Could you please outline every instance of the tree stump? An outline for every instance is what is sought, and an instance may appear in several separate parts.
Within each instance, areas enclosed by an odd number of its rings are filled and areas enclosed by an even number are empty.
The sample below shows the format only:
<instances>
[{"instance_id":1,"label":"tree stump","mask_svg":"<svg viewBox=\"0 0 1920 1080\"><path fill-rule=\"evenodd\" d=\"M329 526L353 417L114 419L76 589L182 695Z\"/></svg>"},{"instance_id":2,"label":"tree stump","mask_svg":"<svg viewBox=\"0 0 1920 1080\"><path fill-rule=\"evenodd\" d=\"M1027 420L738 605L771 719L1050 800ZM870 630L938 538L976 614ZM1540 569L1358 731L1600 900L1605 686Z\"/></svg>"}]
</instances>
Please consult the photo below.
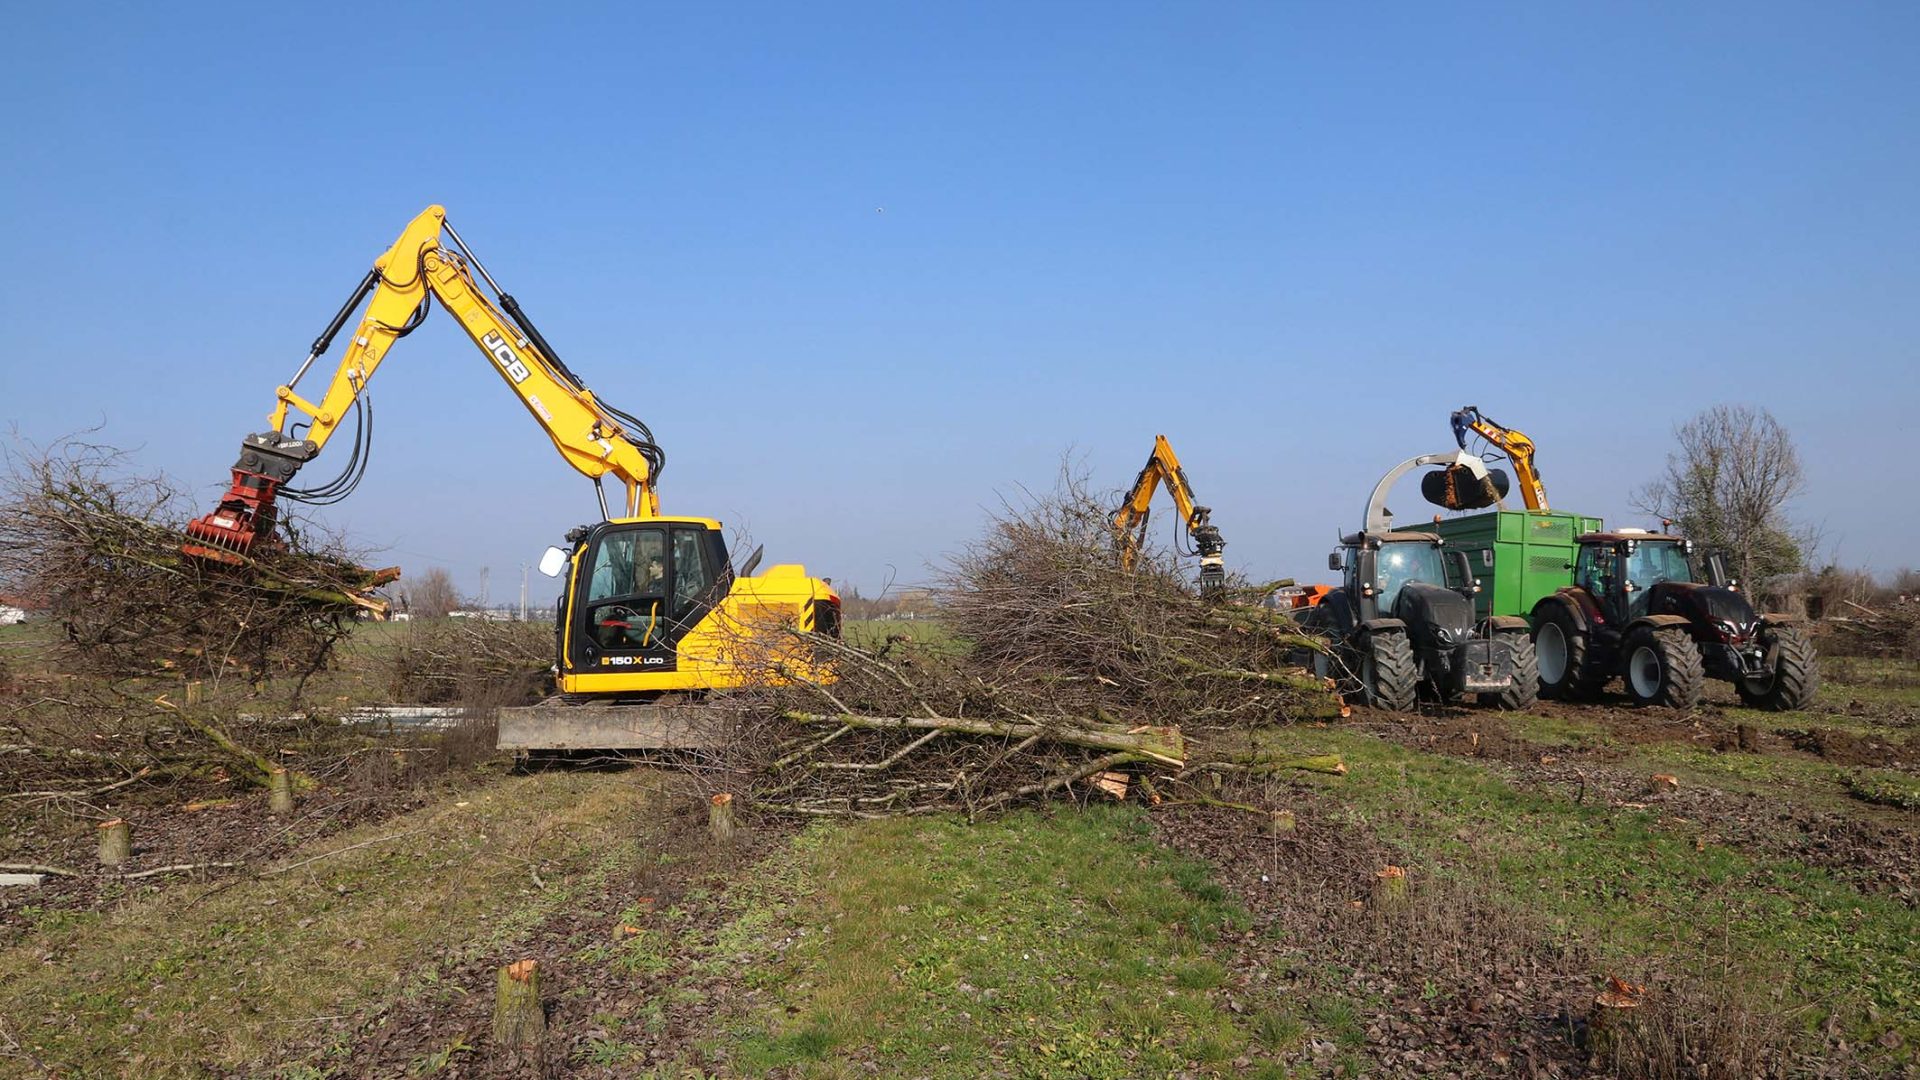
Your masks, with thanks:
<instances>
[{"instance_id":1,"label":"tree stump","mask_svg":"<svg viewBox=\"0 0 1920 1080\"><path fill-rule=\"evenodd\" d=\"M735 834L733 795L728 793L720 793L712 796L710 804L709 830L712 841L718 846L728 846L732 844Z\"/></svg>"},{"instance_id":2,"label":"tree stump","mask_svg":"<svg viewBox=\"0 0 1920 1080\"><path fill-rule=\"evenodd\" d=\"M1279 836L1295 831L1297 824L1295 813L1290 810L1278 810L1272 812L1270 820L1271 831L1274 836Z\"/></svg>"},{"instance_id":3,"label":"tree stump","mask_svg":"<svg viewBox=\"0 0 1920 1080\"><path fill-rule=\"evenodd\" d=\"M1408 877L1405 868L1393 865L1389 865L1377 872L1375 885L1373 893L1375 906L1379 908L1390 908L1402 906L1406 903L1409 893Z\"/></svg>"},{"instance_id":4,"label":"tree stump","mask_svg":"<svg viewBox=\"0 0 1920 1080\"><path fill-rule=\"evenodd\" d=\"M294 812L294 798L292 788L291 775L285 767L278 767L269 772L269 812L275 816L288 816Z\"/></svg>"},{"instance_id":5,"label":"tree stump","mask_svg":"<svg viewBox=\"0 0 1920 1080\"><path fill-rule=\"evenodd\" d=\"M495 1044L506 1047L521 1048L538 1047L544 1039L546 1023L540 992L538 961L524 959L499 968L493 1030Z\"/></svg>"},{"instance_id":6,"label":"tree stump","mask_svg":"<svg viewBox=\"0 0 1920 1080\"><path fill-rule=\"evenodd\" d=\"M1746 724L1739 724L1736 728L1736 737L1738 748L1745 752L1755 752L1758 748L1758 732L1753 726Z\"/></svg>"},{"instance_id":7,"label":"tree stump","mask_svg":"<svg viewBox=\"0 0 1920 1080\"><path fill-rule=\"evenodd\" d=\"M98 862L107 866L119 866L126 862L131 853L131 825L125 820L116 818L98 825L99 835Z\"/></svg>"},{"instance_id":8,"label":"tree stump","mask_svg":"<svg viewBox=\"0 0 1920 1080\"><path fill-rule=\"evenodd\" d=\"M1590 1007L1587 1019L1587 1043L1591 1064L1602 1065L1608 1060L1623 1031L1639 1014L1646 987L1627 983L1610 975L1608 988L1595 997Z\"/></svg>"},{"instance_id":9,"label":"tree stump","mask_svg":"<svg viewBox=\"0 0 1920 1080\"><path fill-rule=\"evenodd\" d=\"M186 683L184 693L185 704L189 706L198 706L204 701L203 685L199 680L193 680Z\"/></svg>"}]
</instances>

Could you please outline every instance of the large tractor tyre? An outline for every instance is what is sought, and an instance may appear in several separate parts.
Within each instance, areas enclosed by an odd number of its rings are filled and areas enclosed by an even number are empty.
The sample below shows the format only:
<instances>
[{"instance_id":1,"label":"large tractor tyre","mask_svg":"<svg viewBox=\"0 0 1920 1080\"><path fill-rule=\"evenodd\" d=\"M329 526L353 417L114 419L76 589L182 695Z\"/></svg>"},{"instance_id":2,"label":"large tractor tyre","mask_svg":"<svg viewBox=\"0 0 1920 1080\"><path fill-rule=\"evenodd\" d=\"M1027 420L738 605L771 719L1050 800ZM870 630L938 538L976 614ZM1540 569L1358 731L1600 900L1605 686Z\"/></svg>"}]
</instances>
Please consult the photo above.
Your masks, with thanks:
<instances>
[{"instance_id":1,"label":"large tractor tyre","mask_svg":"<svg viewBox=\"0 0 1920 1080\"><path fill-rule=\"evenodd\" d=\"M1604 672L1594 670L1597 666L1589 662L1590 642L1587 634L1577 626L1571 614L1564 608L1556 605L1545 608L1536 620L1530 641L1535 658L1538 680L1537 696L1558 700L1575 701L1595 696L1606 681Z\"/></svg>"},{"instance_id":2,"label":"large tractor tyre","mask_svg":"<svg viewBox=\"0 0 1920 1080\"><path fill-rule=\"evenodd\" d=\"M1736 690L1742 702L1751 707L1775 711L1791 711L1805 708L1812 703L1817 693L1820 680L1817 655L1812 642L1796 627L1775 627L1768 631L1761 643L1776 657L1771 671L1759 679L1735 679Z\"/></svg>"},{"instance_id":3,"label":"large tractor tyre","mask_svg":"<svg viewBox=\"0 0 1920 1080\"><path fill-rule=\"evenodd\" d=\"M1492 699L1491 703L1504 710L1515 711L1528 709L1536 703L1541 688L1534 642L1526 631L1508 631L1497 634L1496 639L1508 643L1512 657L1513 685L1496 695L1482 695Z\"/></svg>"},{"instance_id":4,"label":"large tractor tyre","mask_svg":"<svg viewBox=\"0 0 1920 1080\"><path fill-rule=\"evenodd\" d=\"M1412 711L1415 706L1419 675L1410 642L1404 634L1387 632L1367 635L1360 645L1360 681L1366 704L1374 708L1402 712Z\"/></svg>"},{"instance_id":5,"label":"large tractor tyre","mask_svg":"<svg viewBox=\"0 0 1920 1080\"><path fill-rule=\"evenodd\" d=\"M1705 677L1703 662L1697 646L1684 629L1657 629L1642 626L1628 635L1622 648L1622 674L1625 687L1636 705L1692 708L1700 702Z\"/></svg>"}]
</instances>

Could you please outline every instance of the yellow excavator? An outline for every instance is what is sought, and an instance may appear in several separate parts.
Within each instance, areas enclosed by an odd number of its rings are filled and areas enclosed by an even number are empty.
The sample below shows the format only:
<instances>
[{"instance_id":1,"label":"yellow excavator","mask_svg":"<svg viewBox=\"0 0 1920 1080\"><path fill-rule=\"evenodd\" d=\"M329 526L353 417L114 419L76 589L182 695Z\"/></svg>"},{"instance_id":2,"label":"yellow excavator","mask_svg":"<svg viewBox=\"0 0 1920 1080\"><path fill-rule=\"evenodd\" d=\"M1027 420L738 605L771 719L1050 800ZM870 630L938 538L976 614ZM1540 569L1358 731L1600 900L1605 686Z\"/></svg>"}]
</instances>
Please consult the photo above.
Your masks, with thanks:
<instances>
[{"instance_id":1,"label":"yellow excavator","mask_svg":"<svg viewBox=\"0 0 1920 1080\"><path fill-rule=\"evenodd\" d=\"M1535 443L1523 433L1495 422L1476 407L1469 405L1453 412L1450 417L1450 423L1459 446L1465 451L1469 435L1476 435L1507 457L1513 467L1523 500L1528 510L1544 512L1550 509L1543 483L1535 465ZM1489 498L1479 506L1492 505L1497 499ZM1472 506L1454 506L1454 510L1477 508ZM1504 497L1505 491L1502 486L1498 494Z\"/></svg>"},{"instance_id":2,"label":"yellow excavator","mask_svg":"<svg viewBox=\"0 0 1920 1080\"><path fill-rule=\"evenodd\" d=\"M707 517L661 515L656 488L666 457L645 423L598 398L560 358L513 297L499 287L435 205L418 215L373 266L314 343L293 379L278 388L267 431L245 436L228 491L214 511L190 522L184 552L203 559L243 564L249 552L279 543L274 533L279 499L324 505L344 499L362 479L370 457L372 426L368 383L393 344L419 328L434 302L451 314L573 468L595 482L601 521L573 529L541 561L542 572L565 579L556 619L556 680L564 700L571 703L644 702L739 686L782 673L813 671L805 634L839 635L841 601L828 582L809 577L800 565L777 565L756 576L759 551L736 572L719 521ZM618 748L637 715L606 716L559 708L519 711L552 715L502 723L502 745L522 749ZM351 449L340 474L322 483L295 488L296 473L325 450L351 418ZM316 399L298 393L298 384L356 312L362 312L331 380ZM621 486L619 513L610 509L603 481L610 474Z\"/></svg>"},{"instance_id":3,"label":"yellow excavator","mask_svg":"<svg viewBox=\"0 0 1920 1080\"><path fill-rule=\"evenodd\" d=\"M1164 435L1156 435L1153 451L1110 521L1122 568L1130 571L1137 561L1148 524L1153 494L1163 483L1173 497L1185 531L1200 562L1199 584L1203 595L1217 595L1227 588L1222 551L1226 545L1219 529L1210 522L1210 508L1196 504L1193 491L1177 455Z\"/></svg>"}]
</instances>

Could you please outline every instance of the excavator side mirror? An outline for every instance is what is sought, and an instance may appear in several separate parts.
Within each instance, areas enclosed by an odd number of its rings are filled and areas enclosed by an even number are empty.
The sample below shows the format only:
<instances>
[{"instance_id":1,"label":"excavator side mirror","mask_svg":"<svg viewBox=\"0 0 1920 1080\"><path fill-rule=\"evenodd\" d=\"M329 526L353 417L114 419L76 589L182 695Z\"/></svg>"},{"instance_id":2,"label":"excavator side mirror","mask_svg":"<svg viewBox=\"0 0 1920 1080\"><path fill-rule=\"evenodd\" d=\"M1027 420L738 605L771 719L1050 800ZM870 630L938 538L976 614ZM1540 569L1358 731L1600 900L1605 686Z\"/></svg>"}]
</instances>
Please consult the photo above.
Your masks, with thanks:
<instances>
[{"instance_id":1,"label":"excavator side mirror","mask_svg":"<svg viewBox=\"0 0 1920 1080\"><path fill-rule=\"evenodd\" d=\"M1329 570L1338 572L1344 570L1344 564L1341 552L1336 551L1329 554L1328 559L1328 566Z\"/></svg>"},{"instance_id":2,"label":"excavator side mirror","mask_svg":"<svg viewBox=\"0 0 1920 1080\"><path fill-rule=\"evenodd\" d=\"M544 576L557 577L567 565L568 559L568 553L562 548L551 546L545 551L538 564L538 569Z\"/></svg>"}]
</instances>

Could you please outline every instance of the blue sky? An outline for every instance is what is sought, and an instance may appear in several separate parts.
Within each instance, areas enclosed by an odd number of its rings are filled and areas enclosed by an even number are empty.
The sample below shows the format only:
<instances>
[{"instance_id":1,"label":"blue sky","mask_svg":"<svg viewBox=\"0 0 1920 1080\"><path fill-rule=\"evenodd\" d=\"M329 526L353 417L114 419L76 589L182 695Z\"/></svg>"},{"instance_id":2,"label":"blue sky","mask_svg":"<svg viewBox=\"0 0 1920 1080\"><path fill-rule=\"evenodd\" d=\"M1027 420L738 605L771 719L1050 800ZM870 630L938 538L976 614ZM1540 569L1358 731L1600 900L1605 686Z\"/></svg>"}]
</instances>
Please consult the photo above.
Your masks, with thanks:
<instances>
[{"instance_id":1,"label":"blue sky","mask_svg":"<svg viewBox=\"0 0 1920 1080\"><path fill-rule=\"evenodd\" d=\"M1468 402L1533 435L1555 505L1633 524L1628 493L1659 470L1676 422L1722 401L1768 406L1798 438L1810 483L1794 514L1824 528L1832 556L1884 572L1920 562L1907 440L1920 400L1920 65L1920 9L1909 5L1375 5L1364 16L1299 5L496 5L352 9L282 5L10 5L0 206L2 418L36 441L91 427L214 499L235 451L332 311L411 215L435 201L595 390L649 421L672 457L661 490L667 511L720 516L787 560L873 591L892 572L909 582L972 536L1000 497L1049 484L1065 452L1113 488L1129 481L1158 431L1171 437L1229 541L1229 564L1259 575L1315 575L1336 532L1355 526L1371 483L1399 458L1448 447L1447 412ZM518 566L596 510L591 496L443 312L394 350L375 383L379 432L366 484L323 518L408 566L447 565L469 590L490 565L495 599L517 591ZM1409 481L1396 501L1404 521L1429 512Z\"/></svg>"}]
</instances>

